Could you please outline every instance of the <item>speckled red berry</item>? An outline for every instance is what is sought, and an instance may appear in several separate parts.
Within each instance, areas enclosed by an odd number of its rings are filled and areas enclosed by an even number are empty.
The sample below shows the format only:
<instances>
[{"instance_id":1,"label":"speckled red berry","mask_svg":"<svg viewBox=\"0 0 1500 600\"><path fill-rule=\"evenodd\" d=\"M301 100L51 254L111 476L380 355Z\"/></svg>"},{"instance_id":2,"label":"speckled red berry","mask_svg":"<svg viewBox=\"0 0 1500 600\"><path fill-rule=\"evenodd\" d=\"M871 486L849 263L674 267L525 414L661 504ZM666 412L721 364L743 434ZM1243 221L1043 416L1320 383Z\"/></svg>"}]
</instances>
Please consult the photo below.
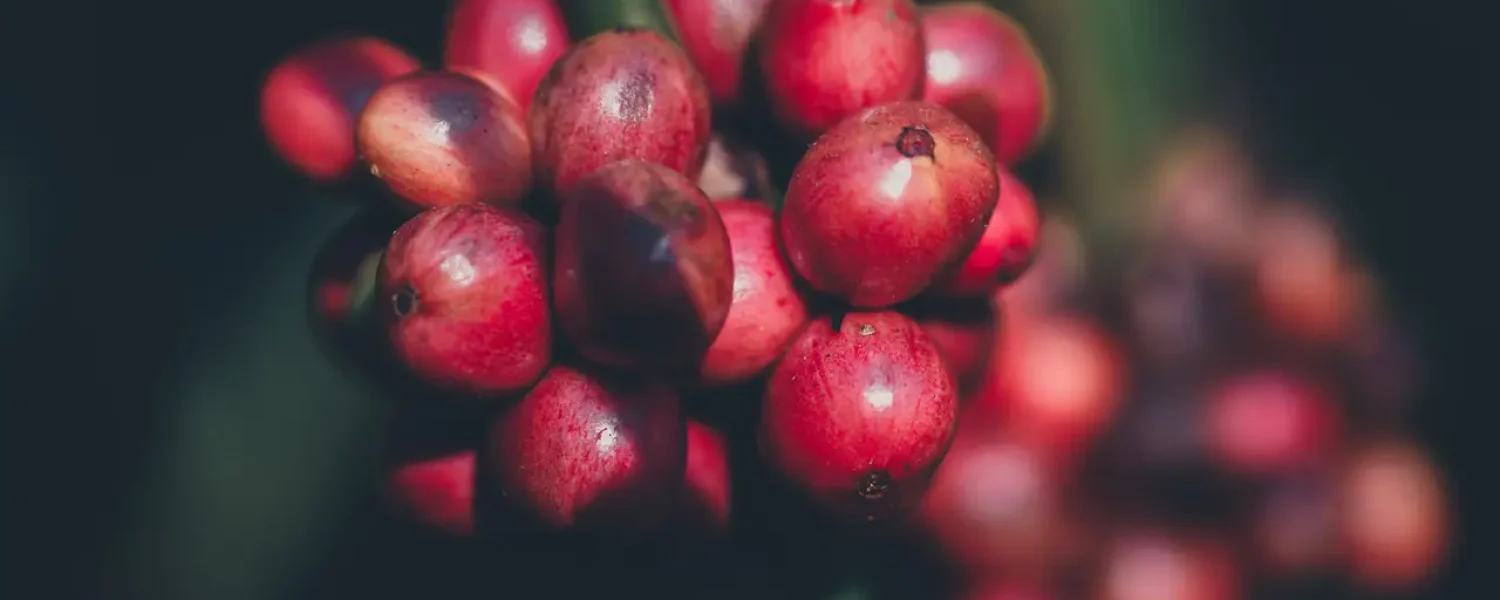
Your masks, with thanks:
<instances>
[{"instance_id":1,"label":"speckled red berry","mask_svg":"<svg viewBox=\"0 0 1500 600\"><path fill-rule=\"evenodd\" d=\"M489 76L516 101L523 110L529 107L538 85L558 58L566 52L570 43L563 17L554 0L460 0L451 8L444 48L443 63L448 68L472 68Z\"/></svg>"},{"instance_id":2,"label":"speckled red berry","mask_svg":"<svg viewBox=\"0 0 1500 600\"><path fill-rule=\"evenodd\" d=\"M926 84L923 98L949 107L979 132L1001 163L1012 164L1024 156L1044 135L1051 108L1050 84L1037 52L1024 29L1008 16L981 2L960 2L924 7L921 18L926 46Z\"/></svg>"},{"instance_id":3,"label":"speckled red berry","mask_svg":"<svg viewBox=\"0 0 1500 600\"><path fill-rule=\"evenodd\" d=\"M916 9L910 0L773 0L766 12L759 35L757 64L775 116L790 133L811 139L850 115L880 104L914 98L921 93L925 73L922 34Z\"/></svg>"},{"instance_id":4,"label":"speckled red berry","mask_svg":"<svg viewBox=\"0 0 1500 600\"><path fill-rule=\"evenodd\" d=\"M807 322L809 314L806 302L795 285L791 271L785 262L776 239L776 222L773 210L765 204L742 200L715 203L729 237L733 266L733 285L732 300L724 326L703 358L700 372L704 381L711 384L729 384L742 382L762 373L778 358Z\"/></svg>"},{"instance_id":5,"label":"speckled red berry","mask_svg":"<svg viewBox=\"0 0 1500 600\"><path fill-rule=\"evenodd\" d=\"M900 516L917 505L955 435L958 415L958 393L939 351L913 321L897 312L883 312L846 314L836 326L828 316L813 321L796 340L771 375L766 391L760 427L760 445L768 461L819 503L844 517L870 520Z\"/></svg>"},{"instance_id":6,"label":"speckled red berry","mask_svg":"<svg viewBox=\"0 0 1500 600\"><path fill-rule=\"evenodd\" d=\"M539 86L529 114L538 188L555 193L554 199L559 201L573 184L607 164L624 159L639 159L660 164L695 180L702 166L710 136L711 109L705 84L689 59L676 44L646 29L618 29L600 33L582 41L559 60Z\"/></svg>"},{"instance_id":7,"label":"speckled red berry","mask_svg":"<svg viewBox=\"0 0 1500 600\"><path fill-rule=\"evenodd\" d=\"M723 221L711 201L685 177L661 165L629 159L606 166L570 189L556 231L556 261L553 278L557 315L562 330L585 357L605 364L671 370L696 368L726 322L733 296L734 275L730 243Z\"/></svg>"},{"instance_id":8,"label":"speckled red berry","mask_svg":"<svg viewBox=\"0 0 1500 600\"><path fill-rule=\"evenodd\" d=\"M472 394L488 395L518 392L534 383L549 363L552 343L547 276L549 241L545 229L519 212L482 205L462 205L435 209L419 214L397 230L386 249L380 280L389 339L397 355L421 378L441 388Z\"/></svg>"},{"instance_id":9,"label":"speckled red berry","mask_svg":"<svg viewBox=\"0 0 1500 600\"><path fill-rule=\"evenodd\" d=\"M842 297L857 307L883 307L910 299L955 268L979 242L999 198L995 162L973 131L946 109L931 103L913 101L882 105L850 117L823 135L799 162L788 187L780 215L780 230L790 264L816 289Z\"/></svg>"},{"instance_id":10,"label":"speckled red berry","mask_svg":"<svg viewBox=\"0 0 1500 600\"><path fill-rule=\"evenodd\" d=\"M674 390L658 384L559 365L551 369L521 401L501 414L493 425L487 449L487 474L491 477L503 505L551 529L636 530L660 523L680 497L686 460L686 426Z\"/></svg>"},{"instance_id":11,"label":"speckled red berry","mask_svg":"<svg viewBox=\"0 0 1500 600\"><path fill-rule=\"evenodd\" d=\"M420 63L406 52L383 40L369 37L349 37L330 39L301 48L277 65L268 75L262 86L260 112L261 123L271 145L282 158L304 175L318 181L329 182L345 179L357 169L357 158L354 140L357 117L371 95L385 82L420 68Z\"/></svg>"},{"instance_id":12,"label":"speckled red berry","mask_svg":"<svg viewBox=\"0 0 1500 600\"><path fill-rule=\"evenodd\" d=\"M512 100L484 81L456 72L428 71L415 73L391 81L377 91L361 114L357 134L358 147L372 174L385 183L394 193L421 208L464 204L485 203L502 206L518 204L531 187L532 172L531 153L523 112Z\"/></svg>"}]
</instances>

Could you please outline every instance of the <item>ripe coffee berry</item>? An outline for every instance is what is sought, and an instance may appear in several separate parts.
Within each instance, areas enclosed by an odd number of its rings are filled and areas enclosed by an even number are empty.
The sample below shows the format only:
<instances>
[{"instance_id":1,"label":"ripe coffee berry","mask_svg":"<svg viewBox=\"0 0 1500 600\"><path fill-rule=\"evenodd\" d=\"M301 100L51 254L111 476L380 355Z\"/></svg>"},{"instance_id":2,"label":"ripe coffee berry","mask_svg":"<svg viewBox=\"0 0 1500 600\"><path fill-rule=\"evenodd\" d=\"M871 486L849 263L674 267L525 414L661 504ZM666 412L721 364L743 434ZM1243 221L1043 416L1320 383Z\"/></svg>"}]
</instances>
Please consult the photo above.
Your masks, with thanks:
<instances>
[{"instance_id":1,"label":"ripe coffee berry","mask_svg":"<svg viewBox=\"0 0 1500 600\"><path fill-rule=\"evenodd\" d=\"M477 203L515 206L530 189L532 178L531 150L522 110L508 96L480 79L456 72L430 71L411 74L388 83L375 93L360 118L357 138L359 150L373 174L398 195L420 208Z\"/></svg>"},{"instance_id":2,"label":"ripe coffee berry","mask_svg":"<svg viewBox=\"0 0 1500 600\"><path fill-rule=\"evenodd\" d=\"M777 245L774 211L765 204L742 200L716 202L728 235L733 263L733 287L732 298L724 326L702 359L701 374L704 381L711 384L728 384L742 382L762 373L778 358L809 319L808 308Z\"/></svg>"},{"instance_id":3,"label":"ripe coffee berry","mask_svg":"<svg viewBox=\"0 0 1500 600\"><path fill-rule=\"evenodd\" d=\"M723 221L709 199L685 177L661 165L628 159L606 166L570 188L556 231L556 262L553 278L557 315L562 330L586 358L611 365L675 370L696 368L724 325L733 297L734 273L729 240Z\"/></svg>"},{"instance_id":4,"label":"ripe coffee berry","mask_svg":"<svg viewBox=\"0 0 1500 600\"><path fill-rule=\"evenodd\" d=\"M683 45L704 78L714 104L719 107L731 107L741 99L742 68L750 42L765 12L770 0L663 0L676 23Z\"/></svg>"},{"instance_id":5,"label":"ripe coffee berry","mask_svg":"<svg viewBox=\"0 0 1500 600\"><path fill-rule=\"evenodd\" d=\"M281 157L305 176L321 182L344 180L355 171L357 164L354 136L357 118L372 94L385 82L420 68L420 63L404 51L385 41L369 37L346 37L322 41L300 49L277 65L266 78L261 91L260 121L271 145Z\"/></svg>"},{"instance_id":6,"label":"ripe coffee berry","mask_svg":"<svg viewBox=\"0 0 1500 600\"><path fill-rule=\"evenodd\" d=\"M710 136L711 109L705 84L695 67L676 44L646 29L619 29L600 33L582 41L559 60L539 86L530 114L530 129L536 164L537 186L563 201L573 184L609 163L625 159L638 159L659 164L696 180L704 161Z\"/></svg>"},{"instance_id":7,"label":"ripe coffee berry","mask_svg":"<svg viewBox=\"0 0 1500 600\"><path fill-rule=\"evenodd\" d=\"M534 383L550 362L552 343L547 277L549 240L543 227L519 212L482 205L460 205L429 210L414 217L394 233L385 253L380 278L386 328L395 353L421 378L439 387L469 394L489 395L519 392Z\"/></svg>"},{"instance_id":8,"label":"ripe coffee berry","mask_svg":"<svg viewBox=\"0 0 1500 600\"><path fill-rule=\"evenodd\" d=\"M506 507L548 528L635 531L659 523L680 498L687 451L686 425L673 389L634 378L614 376L557 365L517 404L500 415L492 427L488 449L488 474Z\"/></svg>"},{"instance_id":9,"label":"ripe coffee berry","mask_svg":"<svg viewBox=\"0 0 1500 600\"><path fill-rule=\"evenodd\" d=\"M445 40L443 62L448 69L470 68L490 76L524 111L530 106L537 86L555 62L569 48L569 38L562 15L554 0L461 0L452 7Z\"/></svg>"},{"instance_id":10,"label":"ripe coffee berry","mask_svg":"<svg viewBox=\"0 0 1500 600\"><path fill-rule=\"evenodd\" d=\"M773 0L768 8L759 34L758 67L774 114L789 132L810 140L850 115L880 104L914 98L921 90L924 76L922 36L916 9L909 0Z\"/></svg>"},{"instance_id":11,"label":"ripe coffee berry","mask_svg":"<svg viewBox=\"0 0 1500 600\"><path fill-rule=\"evenodd\" d=\"M818 502L843 517L872 520L899 516L916 507L956 433L959 399L954 381L936 347L912 320L893 311L846 314L837 325L828 316L813 321L791 346L767 383L760 432L760 446L768 461Z\"/></svg>"},{"instance_id":12,"label":"ripe coffee berry","mask_svg":"<svg viewBox=\"0 0 1500 600\"><path fill-rule=\"evenodd\" d=\"M992 362L992 355L999 332L995 304L987 297L959 301L923 302L903 307L903 311L912 316L942 353L961 390L967 394L973 391Z\"/></svg>"},{"instance_id":13,"label":"ripe coffee berry","mask_svg":"<svg viewBox=\"0 0 1500 600\"><path fill-rule=\"evenodd\" d=\"M926 84L923 99L946 105L978 131L1001 164L1012 164L1024 156L1044 134L1051 109L1050 87L1045 70L1028 36L1018 23L983 2L960 2L924 7L921 20L926 47Z\"/></svg>"},{"instance_id":14,"label":"ripe coffee berry","mask_svg":"<svg viewBox=\"0 0 1500 600\"><path fill-rule=\"evenodd\" d=\"M686 503L687 519L692 526L701 527L720 532L727 531L730 524L731 498L731 483L728 450L723 435L711 427L697 421L690 420L687 424L687 459L683 483Z\"/></svg>"},{"instance_id":15,"label":"ripe coffee berry","mask_svg":"<svg viewBox=\"0 0 1500 600\"><path fill-rule=\"evenodd\" d=\"M1034 197L1022 181L1002 166L996 168L999 191L997 206L978 244L969 254L955 274L934 286L933 293L940 296L990 298L997 289L1017 281L1030 266L1035 254L1040 231L1040 219Z\"/></svg>"},{"instance_id":16,"label":"ripe coffee berry","mask_svg":"<svg viewBox=\"0 0 1500 600\"><path fill-rule=\"evenodd\" d=\"M790 263L815 289L844 298L857 307L880 308L908 300L951 271L974 249L995 209L998 196L995 162L973 131L942 106L914 101L881 105L848 118L819 138L798 164L787 189L780 217L780 231Z\"/></svg>"},{"instance_id":17,"label":"ripe coffee berry","mask_svg":"<svg viewBox=\"0 0 1500 600\"><path fill-rule=\"evenodd\" d=\"M455 536L469 536L475 533L474 506L475 466L475 451L467 450L441 456L411 461L396 467L389 476L388 487L395 501L418 523Z\"/></svg>"}]
</instances>

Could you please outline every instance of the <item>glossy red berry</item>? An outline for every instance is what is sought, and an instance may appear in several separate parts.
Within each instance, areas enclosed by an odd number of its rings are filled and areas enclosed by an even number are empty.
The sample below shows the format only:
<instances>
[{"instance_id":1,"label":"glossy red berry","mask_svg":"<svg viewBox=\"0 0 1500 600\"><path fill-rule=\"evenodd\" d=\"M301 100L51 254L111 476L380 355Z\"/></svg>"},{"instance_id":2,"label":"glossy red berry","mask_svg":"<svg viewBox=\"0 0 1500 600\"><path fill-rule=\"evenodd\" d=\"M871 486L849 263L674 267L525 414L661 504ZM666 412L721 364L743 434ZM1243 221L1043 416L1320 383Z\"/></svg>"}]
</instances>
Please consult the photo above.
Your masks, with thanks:
<instances>
[{"instance_id":1,"label":"glossy red berry","mask_svg":"<svg viewBox=\"0 0 1500 600\"><path fill-rule=\"evenodd\" d=\"M685 422L674 391L662 385L559 365L552 368L520 402L500 415L492 427L488 450L488 471L504 505L551 529L637 530L660 522L680 497L687 451Z\"/></svg>"},{"instance_id":2,"label":"glossy red berry","mask_svg":"<svg viewBox=\"0 0 1500 600\"><path fill-rule=\"evenodd\" d=\"M380 280L389 339L398 357L423 379L439 387L465 393L485 395L519 392L534 383L550 362L552 342L547 277L549 241L545 229L519 212L482 205L462 205L429 210L411 219L394 234L386 250Z\"/></svg>"},{"instance_id":3,"label":"glossy red berry","mask_svg":"<svg viewBox=\"0 0 1500 600\"><path fill-rule=\"evenodd\" d=\"M559 60L540 85L530 113L530 128L536 164L537 185L560 201L574 183L606 165L624 159L638 159L660 164L695 181L703 164L710 136L711 112L706 86L689 59L676 44L647 29L617 29L597 34L579 43Z\"/></svg>"},{"instance_id":4,"label":"glossy red berry","mask_svg":"<svg viewBox=\"0 0 1500 600\"><path fill-rule=\"evenodd\" d=\"M815 289L844 298L857 307L884 307L910 299L956 267L978 243L998 199L996 168L992 157L973 131L940 105L914 101L883 105L852 116L824 134L799 162L788 187L780 215L780 231L790 263Z\"/></svg>"},{"instance_id":5,"label":"glossy red berry","mask_svg":"<svg viewBox=\"0 0 1500 600\"><path fill-rule=\"evenodd\" d=\"M267 76L261 89L260 120L270 144L281 157L305 176L321 182L344 180L356 170L357 158L354 139L357 117L372 94L387 81L420 68L420 63L406 52L383 40L369 37L346 37L326 40L301 48L278 64Z\"/></svg>"},{"instance_id":6,"label":"glossy red berry","mask_svg":"<svg viewBox=\"0 0 1500 600\"><path fill-rule=\"evenodd\" d=\"M733 267L733 288L731 304L723 327L703 358L700 372L704 381L711 384L729 384L742 382L762 373L779 357L807 322L809 314L806 302L797 288L777 242L774 211L765 204L742 200L715 203L729 237Z\"/></svg>"},{"instance_id":7,"label":"glossy red berry","mask_svg":"<svg viewBox=\"0 0 1500 600\"><path fill-rule=\"evenodd\" d=\"M1027 153L1045 133L1051 109L1050 84L1037 52L1024 29L1011 18L982 2L960 2L924 7L921 18L926 47L926 85L922 98L947 106L977 130L1002 164L1013 164Z\"/></svg>"},{"instance_id":8,"label":"glossy red berry","mask_svg":"<svg viewBox=\"0 0 1500 600\"><path fill-rule=\"evenodd\" d=\"M742 67L752 38L765 12L770 0L665 0L664 5L671 13L677 27L683 46L703 76L714 104L723 108L734 105L741 100Z\"/></svg>"},{"instance_id":9,"label":"glossy red berry","mask_svg":"<svg viewBox=\"0 0 1500 600\"><path fill-rule=\"evenodd\" d=\"M531 187L532 172L531 151L523 112L511 99L483 81L457 72L428 71L415 73L391 81L376 92L360 117L357 139L359 150L373 175L385 183L394 193L421 208L465 204L486 203L500 206L517 205Z\"/></svg>"},{"instance_id":10,"label":"glossy red berry","mask_svg":"<svg viewBox=\"0 0 1500 600\"><path fill-rule=\"evenodd\" d=\"M998 289L1018 280L1030 266L1035 255L1041 226L1037 207L1033 195L1023 182L1002 166L997 168L999 190L997 206L977 246L969 254L955 274L934 286L933 293L940 296L989 298Z\"/></svg>"},{"instance_id":11,"label":"glossy red berry","mask_svg":"<svg viewBox=\"0 0 1500 600\"><path fill-rule=\"evenodd\" d=\"M922 33L916 8L909 0L773 0L766 10L758 44L758 67L774 114L789 132L810 140L847 117L876 105L915 98L921 93L924 76Z\"/></svg>"},{"instance_id":12,"label":"glossy red berry","mask_svg":"<svg viewBox=\"0 0 1500 600\"><path fill-rule=\"evenodd\" d=\"M761 449L770 463L821 504L843 517L873 520L898 516L916 507L953 439L958 419L958 393L939 351L912 320L896 312L884 312L846 314L837 326L827 316L813 321L799 336L773 372L767 386L760 431Z\"/></svg>"},{"instance_id":13,"label":"glossy red berry","mask_svg":"<svg viewBox=\"0 0 1500 600\"><path fill-rule=\"evenodd\" d=\"M529 108L538 85L555 62L566 52L570 43L564 20L555 0L459 0L450 11L443 55L444 66L450 69L470 68L489 76L516 101L523 111Z\"/></svg>"},{"instance_id":14,"label":"glossy red berry","mask_svg":"<svg viewBox=\"0 0 1500 600\"><path fill-rule=\"evenodd\" d=\"M726 322L733 296L734 274L730 242L719 213L699 189L677 172L656 164L629 159L606 166L569 189L556 232L556 263L553 278L557 315L562 330L585 357L604 364L673 370L696 368Z\"/></svg>"}]
</instances>

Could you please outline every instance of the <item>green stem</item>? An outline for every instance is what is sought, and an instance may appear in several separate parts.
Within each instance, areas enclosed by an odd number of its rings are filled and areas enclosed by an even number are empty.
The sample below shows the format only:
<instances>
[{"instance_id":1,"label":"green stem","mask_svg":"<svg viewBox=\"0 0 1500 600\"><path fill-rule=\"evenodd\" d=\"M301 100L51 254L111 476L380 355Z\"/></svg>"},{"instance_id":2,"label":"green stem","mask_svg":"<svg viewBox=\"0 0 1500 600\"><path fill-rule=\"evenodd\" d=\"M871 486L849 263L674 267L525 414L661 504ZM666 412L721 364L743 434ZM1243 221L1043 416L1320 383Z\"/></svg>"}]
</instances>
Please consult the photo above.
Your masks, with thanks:
<instances>
[{"instance_id":1,"label":"green stem","mask_svg":"<svg viewBox=\"0 0 1500 600\"><path fill-rule=\"evenodd\" d=\"M559 0L558 4L562 12L570 34L576 40L581 40L601 32L618 27L629 27L650 29L674 41L679 41L673 20L668 12L659 0Z\"/></svg>"},{"instance_id":2,"label":"green stem","mask_svg":"<svg viewBox=\"0 0 1500 600\"><path fill-rule=\"evenodd\" d=\"M1059 142L1064 166L1066 194L1072 199L1096 272L1111 272L1138 242L1147 216L1142 176L1148 172L1153 153L1187 103L1190 50L1184 26L1191 5L1185 0L1020 0L1037 26L1040 39L1050 45L1051 55L1046 57L1058 81Z\"/></svg>"}]
</instances>

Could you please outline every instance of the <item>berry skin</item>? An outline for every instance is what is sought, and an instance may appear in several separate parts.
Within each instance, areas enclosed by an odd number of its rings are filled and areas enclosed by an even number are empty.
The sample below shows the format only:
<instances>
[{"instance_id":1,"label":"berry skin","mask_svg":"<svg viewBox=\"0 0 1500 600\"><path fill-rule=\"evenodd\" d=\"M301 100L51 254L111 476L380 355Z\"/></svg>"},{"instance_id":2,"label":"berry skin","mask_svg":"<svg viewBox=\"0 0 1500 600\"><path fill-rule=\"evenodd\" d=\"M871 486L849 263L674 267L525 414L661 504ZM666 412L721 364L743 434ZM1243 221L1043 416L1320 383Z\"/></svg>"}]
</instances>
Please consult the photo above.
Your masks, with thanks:
<instances>
[{"instance_id":1,"label":"berry skin","mask_svg":"<svg viewBox=\"0 0 1500 600\"><path fill-rule=\"evenodd\" d=\"M719 107L730 107L741 99L742 69L751 40L765 13L770 0L664 0L665 8L670 11L679 31L683 46L704 78L714 104Z\"/></svg>"},{"instance_id":2,"label":"berry skin","mask_svg":"<svg viewBox=\"0 0 1500 600\"><path fill-rule=\"evenodd\" d=\"M916 9L909 0L772 0L762 23L757 57L760 74L774 114L788 132L806 139L814 138L847 117L881 104L915 98L921 93L924 75L922 34Z\"/></svg>"},{"instance_id":3,"label":"berry skin","mask_svg":"<svg viewBox=\"0 0 1500 600\"><path fill-rule=\"evenodd\" d=\"M406 52L383 40L370 37L342 37L326 40L301 48L277 65L267 76L261 89L260 110L261 124L273 149L289 164L306 177L324 183L342 182L355 172L358 164L354 140L357 118L376 89L392 79L419 69L422 65Z\"/></svg>"},{"instance_id":4,"label":"berry skin","mask_svg":"<svg viewBox=\"0 0 1500 600\"><path fill-rule=\"evenodd\" d=\"M950 370L966 395L974 390L991 363L995 345L1000 333L995 304L988 298L961 301L919 302L904 306L902 310L916 321L939 349L948 363Z\"/></svg>"},{"instance_id":5,"label":"berry skin","mask_svg":"<svg viewBox=\"0 0 1500 600\"><path fill-rule=\"evenodd\" d=\"M761 449L768 461L824 507L845 518L871 520L901 516L918 505L934 472L954 438L958 415L958 393L939 351L914 322L897 312L849 313L836 328L829 316L814 320L795 341L772 374L766 389L760 432Z\"/></svg>"},{"instance_id":6,"label":"berry skin","mask_svg":"<svg viewBox=\"0 0 1500 600\"><path fill-rule=\"evenodd\" d=\"M385 183L393 192L418 208L483 203L504 206L518 205L532 185L531 148L522 110L510 98L482 79L456 72L428 71L414 73L392 81L378 89L360 117L357 135L358 148L373 175Z\"/></svg>"},{"instance_id":7,"label":"berry skin","mask_svg":"<svg viewBox=\"0 0 1500 600\"><path fill-rule=\"evenodd\" d=\"M1023 182L1010 173L1002 165L996 170L999 189L997 206L978 244L953 276L934 286L933 293L940 296L986 298L992 296L997 290L1017 281L1029 268L1036 254L1041 223L1033 195Z\"/></svg>"},{"instance_id":8,"label":"berry skin","mask_svg":"<svg viewBox=\"0 0 1500 600\"><path fill-rule=\"evenodd\" d=\"M1051 110L1050 82L1036 50L1023 28L1012 19L984 3L961 2L924 7L921 18L926 47L926 85L922 98L948 107L978 131L1001 164L1014 164L1031 150L1045 134Z\"/></svg>"},{"instance_id":9,"label":"berry skin","mask_svg":"<svg viewBox=\"0 0 1500 600\"><path fill-rule=\"evenodd\" d=\"M500 415L492 427L488 448L489 472L504 505L552 530L585 529L600 531L636 531L659 523L680 498L687 451L686 426L675 392L671 388L641 380L615 376L556 365L520 402Z\"/></svg>"},{"instance_id":10,"label":"berry skin","mask_svg":"<svg viewBox=\"0 0 1500 600\"><path fill-rule=\"evenodd\" d=\"M947 110L935 104L913 101L883 105L852 116L824 134L799 162L788 186L780 216L780 231L789 262L815 289L841 297L859 308L880 308L909 300L957 267L979 242L999 198L995 162L973 131Z\"/></svg>"},{"instance_id":11,"label":"berry skin","mask_svg":"<svg viewBox=\"0 0 1500 600\"><path fill-rule=\"evenodd\" d=\"M416 216L397 230L387 247L379 281L386 329L395 353L414 373L432 385L452 391L485 396L520 392L536 381L551 361L552 338L547 279L549 239L544 228L519 212L482 205L461 205L430 210Z\"/></svg>"},{"instance_id":12,"label":"berry skin","mask_svg":"<svg viewBox=\"0 0 1500 600\"><path fill-rule=\"evenodd\" d=\"M723 328L705 354L700 371L704 382L721 385L744 382L766 371L792 341L809 319L809 310L777 245L775 213L765 204L742 200L729 200L715 203L728 234L733 264L733 286L732 299Z\"/></svg>"},{"instance_id":13,"label":"berry skin","mask_svg":"<svg viewBox=\"0 0 1500 600\"><path fill-rule=\"evenodd\" d=\"M475 531L474 509L475 451L468 450L441 456L408 462L399 466L389 476L388 487L395 500L415 520L422 525L460 537L472 536Z\"/></svg>"},{"instance_id":14,"label":"berry skin","mask_svg":"<svg viewBox=\"0 0 1500 600\"><path fill-rule=\"evenodd\" d=\"M556 263L553 276L556 311L561 330L586 358L613 366L672 370L695 369L725 324L733 296L734 273L729 239L723 221L711 201L685 177L661 165L635 160L612 163L572 187L563 207L556 233Z\"/></svg>"},{"instance_id":15,"label":"berry skin","mask_svg":"<svg viewBox=\"0 0 1500 600\"><path fill-rule=\"evenodd\" d=\"M570 42L563 17L554 0L460 0L453 7L449 17L443 59L445 67L451 69L469 68L489 76L525 111L531 104L536 88L553 64L568 50Z\"/></svg>"},{"instance_id":16,"label":"berry skin","mask_svg":"<svg viewBox=\"0 0 1500 600\"><path fill-rule=\"evenodd\" d=\"M530 127L538 187L560 202L573 184L606 165L623 159L638 159L663 165L695 181L703 165L711 133L711 109L706 86L689 59L676 44L649 30L628 28L603 32L584 40L562 57L540 84L530 112Z\"/></svg>"},{"instance_id":17,"label":"berry skin","mask_svg":"<svg viewBox=\"0 0 1500 600\"><path fill-rule=\"evenodd\" d=\"M689 420L687 426L687 461L684 476L684 484L688 505L687 509L694 519L701 519L693 524L717 531L727 531L730 524L731 506L731 482L728 450L723 435L711 427L697 421Z\"/></svg>"}]
</instances>

